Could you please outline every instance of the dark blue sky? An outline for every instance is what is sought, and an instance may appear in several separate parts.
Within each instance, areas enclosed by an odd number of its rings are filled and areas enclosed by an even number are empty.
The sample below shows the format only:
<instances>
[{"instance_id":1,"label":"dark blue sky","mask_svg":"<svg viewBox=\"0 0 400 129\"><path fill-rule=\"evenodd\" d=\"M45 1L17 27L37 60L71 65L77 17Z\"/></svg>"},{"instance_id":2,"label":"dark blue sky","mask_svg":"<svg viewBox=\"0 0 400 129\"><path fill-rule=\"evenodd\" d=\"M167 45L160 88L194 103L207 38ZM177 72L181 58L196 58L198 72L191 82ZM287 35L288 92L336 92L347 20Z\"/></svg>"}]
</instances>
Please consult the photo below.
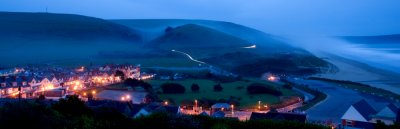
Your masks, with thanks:
<instances>
[{"instance_id":1,"label":"dark blue sky","mask_svg":"<svg viewBox=\"0 0 400 129\"><path fill-rule=\"evenodd\" d=\"M156 19L167 18L190 19L204 19L228 21L252 27L270 33L284 35L301 35L305 34L309 35L313 34L324 35L366 35L387 34L400 33L400 0L2 0L0 3L0 11L25 12L44 12L47 6L49 12L79 14L109 19Z\"/></svg>"}]
</instances>

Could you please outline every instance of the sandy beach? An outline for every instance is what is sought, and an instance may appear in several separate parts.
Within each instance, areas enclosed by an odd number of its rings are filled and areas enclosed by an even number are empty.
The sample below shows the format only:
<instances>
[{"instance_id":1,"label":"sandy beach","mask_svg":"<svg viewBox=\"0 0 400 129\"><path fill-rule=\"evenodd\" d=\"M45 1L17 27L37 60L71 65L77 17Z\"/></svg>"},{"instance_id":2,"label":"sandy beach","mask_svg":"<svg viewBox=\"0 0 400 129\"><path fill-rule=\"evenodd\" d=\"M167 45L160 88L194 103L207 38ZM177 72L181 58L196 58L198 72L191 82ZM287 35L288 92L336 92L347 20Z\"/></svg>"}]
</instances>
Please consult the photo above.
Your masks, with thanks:
<instances>
[{"instance_id":1,"label":"sandy beach","mask_svg":"<svg viewBox=\"0 0 400 129\"><path fill-rule=\"evenodd\" d=\"M363 83L364 84L368 84L372 86L384 89L395 93L400 94L400 74L380 69L369 66L369 65L352 60L346 59L345 58L332 55L322 55L326 57L325 60L333 64L339 69L335 72L328 73L317 75L319 77L334 79L339 80L345 80Z\"/></svg>"}]
</instances>

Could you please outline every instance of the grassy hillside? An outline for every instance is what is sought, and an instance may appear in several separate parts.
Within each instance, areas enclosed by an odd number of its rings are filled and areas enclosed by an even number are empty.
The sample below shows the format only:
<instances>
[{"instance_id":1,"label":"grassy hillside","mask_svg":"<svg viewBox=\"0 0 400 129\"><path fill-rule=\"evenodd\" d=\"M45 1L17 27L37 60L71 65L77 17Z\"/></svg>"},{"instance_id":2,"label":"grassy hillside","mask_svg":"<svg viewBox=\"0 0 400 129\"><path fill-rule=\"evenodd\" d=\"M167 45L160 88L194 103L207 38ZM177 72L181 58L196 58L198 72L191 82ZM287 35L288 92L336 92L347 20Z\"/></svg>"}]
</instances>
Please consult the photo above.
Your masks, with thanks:
<instances>
[{"instance_id":1,"label":"grassy hillside","mask_svg":"<svg viewBox=\"0 0 400 129\"><path fill-rule=\"evenodd\" d=\"M137 42L141 40L140 36L131 28L130 28L104 20L96 18L83 16L79 15L63 14L41 13L20 13L4 12L0 12L0 38L21 38L25 39L36 40L57 39L62 38L70 40L83 40L108 39L122 39L134 42Z\"/></svg>"},{"instance_id":2,"label":"grassy hillside","mask_svg":"<svg viewBox=\"0 0 400 129\"><path fill-rule=\"evenodd\" d=\"M156 47L169 50L172 49L179 49L177 50L186 49L200 49L219 48L234 49L243 47L251 45L251 44L244 40L228 34L209 28L193 24L186 24L188 25L179 26L175 28L166 29L164 35L161 36L150 42L145 45L151 47Z\"/></svg>"},{"instance_id":3,"label":"grassy hillside","mask_svg":"<svg viewBox=\"0 0 400 129\"><path fill-rule=\"evenodd\" d=\"M55 63L80 65L84 63L101 60L103 62L113 62L109 60L98 59L103 55L106 55L112 53L137 53L138 44L141 40L140 35L134 30L130 28L104 20L96 18L77 15L63 14L39 13L22 13L0 12L0 59L2 59L0 66L10 66L24 64Z\"/></svg>"},{"instance_id":4,"label":"grassy hillside","mask_svg":"<svg viewBox=\"0 0 400 129\"><path fill-rule=\"evenodd\" d=\"M256 48L250 49L242 48L251 44L244 40L235 36L210 28L193 24L187 24L173 28L171 27L164 29L164 34L152 41L146 44L146 46L167 52L173 49L185 52L193 56L193 58L199 59L207 63L238 74L242 75L259 77L266 72L289 74L313 74L319 72L319 67L327 67L328 63L302 50L288 47L286 48L292 50L288 52L279 51L279 47L275 48L271 48L264 46L259 46Z\"/></svg>"},{"instance_id":5,"label":"grassy hillside","mask_svg":"<svg viewBox=\"0 0 400 129\"><path fill-rule=\"evenodd\" d=\"M181 26L187 24L194 24L210 28L243 39L252 44L256 44L258 46L262 46L270 48L280 48L272 50L280 52L285 51L290 51L294 49L294 48L290 46L279 40L274 36L255 29L241 25L229 22L222 21L204 20L199 20L177 19L127 19L125 20L111 20L114 22L133 28L137 29L145 33L147 37L146 38L147 40L151 40L163 34L164 29L168 27L168 26L172 27L176 27Z\"/></svg>"},{"instance_id":6,"label":"grassy hillside","mask_svg":"<svg viewBox=\"0 0 400 129\"><path fill-rule=\"evenodd\" d=\"M223 22L199 20L126 20L110 21L96 18L77 15L63 14L39 13L20 13L0 12L0 48L0 67L29 64L83 65L91 63L133 63L142 64L145 66L177 67L186 66L195 66L198 64L190 60L187 56L171 51L173 49L188 53L195 58L226 70L230 70L244 75L259 76L264 72L275 72L271 68L283 72L299 72L305 67L325 67L327 63L303 50L289 46L260 31L243 26L227 22ZM257 43L257 48L251 49L247 49L243 48ZM248 71L243 71L242 67L252 67ZM272 59L283 59L278 64ZM184 24L189 22L199 23L197 24Z\"/></svg>"}]
</instances>

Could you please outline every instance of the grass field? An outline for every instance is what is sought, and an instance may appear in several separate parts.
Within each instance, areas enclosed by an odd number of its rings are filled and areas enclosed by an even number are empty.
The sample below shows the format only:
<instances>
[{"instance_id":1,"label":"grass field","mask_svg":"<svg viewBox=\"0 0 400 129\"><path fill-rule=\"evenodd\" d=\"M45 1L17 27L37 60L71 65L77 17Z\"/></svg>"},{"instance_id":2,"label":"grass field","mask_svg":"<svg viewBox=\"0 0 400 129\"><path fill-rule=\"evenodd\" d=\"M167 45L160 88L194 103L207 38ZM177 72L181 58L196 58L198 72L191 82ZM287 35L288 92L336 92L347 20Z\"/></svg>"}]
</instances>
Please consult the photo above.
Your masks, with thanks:
<instances>
[{"instance_id":1,"label":"grass field","mask_svg":"<svg viewBox=\"0 0 400 129\"><path fill-rule=\"evenodd\" d=\"M220 99L227 99L231 96L242 98L239 100L241 108L255 108L258 101L262 101L262 103L272 104L273 103L279 103L279 98L280 97L266 94L258 95L251 95L247 94L246 88L249 84L257 82L277 86L279 85L269 82L256 79L247 79L250 81L239 81L228 83L221 83L223 90L222 92L213 92L213 86L218 83L211 80L199 79L187 79L185 80L174 81L158 80L149 80L148 82L157 88L163 83L168 82L172 82L181 84L186 87L186 92L183 94L159 94L160 98L165 100L169 99L173 100L178 104L184 100L192 100L204 98L217 100ZM288 89L281 89L284 96L301 96L296 92L292 91ZM191 91L191 86L194 82L200 86L200 90L197 94ZM241 86L244 88L237 88Z\"/></svg>"}]
</instances>

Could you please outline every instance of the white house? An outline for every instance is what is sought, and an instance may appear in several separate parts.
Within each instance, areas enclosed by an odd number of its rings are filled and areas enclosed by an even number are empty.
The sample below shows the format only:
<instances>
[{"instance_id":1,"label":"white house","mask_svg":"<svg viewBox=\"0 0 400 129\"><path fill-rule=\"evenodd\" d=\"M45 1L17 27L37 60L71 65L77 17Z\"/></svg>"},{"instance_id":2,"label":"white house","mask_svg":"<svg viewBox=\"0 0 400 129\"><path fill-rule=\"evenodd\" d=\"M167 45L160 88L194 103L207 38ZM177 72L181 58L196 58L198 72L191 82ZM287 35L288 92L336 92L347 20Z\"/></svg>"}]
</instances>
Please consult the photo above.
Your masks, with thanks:
<instances>
[{"instance_id":1,"label":"white house","mask_svg":"<svg viewBox=\"0 0 400 129\"><path fill-rule=\"evenodd\" d=\"M390 104L388 105L382 109L375 115L372 117L371 122L377 123L375 122L380 121L386 124L387 125L393 125L396 120L397 114L399 110L399 109L396 105L392 104Z\"/></svg>"},{"instance_id":2,"label":"white house","mask_svg":"<svg viewBox=\"0 0 400 129\"><path fill-rule=\"evenodd\" d=\"M345 112L341 118L342 120L342 124L344 127L361 128L367 129L375 127L373 126L375 125L371 122L370 121L372 117L376 112L375 109L364 100L362 100L350 106L346 112Z\"/></svg>"}]
</instances>

